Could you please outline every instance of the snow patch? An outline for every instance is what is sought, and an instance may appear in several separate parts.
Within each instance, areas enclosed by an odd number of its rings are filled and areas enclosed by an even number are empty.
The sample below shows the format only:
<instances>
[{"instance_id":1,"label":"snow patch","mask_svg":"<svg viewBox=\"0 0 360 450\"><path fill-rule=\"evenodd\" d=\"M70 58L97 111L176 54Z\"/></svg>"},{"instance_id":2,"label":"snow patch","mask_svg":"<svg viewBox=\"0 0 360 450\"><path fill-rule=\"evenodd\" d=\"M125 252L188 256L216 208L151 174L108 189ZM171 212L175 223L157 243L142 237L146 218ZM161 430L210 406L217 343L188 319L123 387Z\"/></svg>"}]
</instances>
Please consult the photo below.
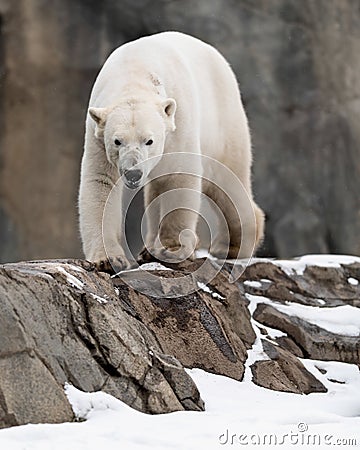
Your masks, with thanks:
<instances>
[{"instance_id":1,"label":"snow patch","mask_svg":"<svg viewBox=\"0 0 360 450\"><path fill-rule=\"evenodd\" d=\"M59 266L57 266L56 269L60 272L64 274L68 283L77 288L80 290L82 290L84 286L84 283L75 277L71 274L66 271L63 267Z\"/></svg>"},{"instance_id":2,"label":"snow patch","mask_svg":"<svg viewBox=\"0 0 360 450\"><path fill-rule=\"evenodd\" d=\"M140 266L130 269L125 269L118 272L112 275L111 274L111 278L116 278L114 277L120 276L124 273L134 272L138 272L140 270L164 270L171 271L173 270L165 266L158 262L152 262L150 263L145 263Z\"/></svg>"},{"instance_id":3,"label":"snow patch","mask_svg":"<svg viewBox=\"0 0 360 450\"><path fill-rule=\"evenodd\" d=\"M90 293L91 296L101 304L103 304L107 303L107 300L104 298L97 295L93 293Z\"/></svg>"},{"instance_id":4,"label":"snow patch","mask_svg":"<svg viewBox=\"0 0 360 450\"><path fill-rule=\"evenodd\" d=\"M88 419L92 412L108 410L119 411L127 408L131 411L133 411L132 409L114 397L104 392L94 392L90 393L79 390L69 383L65 383L64 390L70 404L77 419Z\"/></svg>"},{"instance_id":5,"label":"snow patch","mask_svg":"<svg viewBox=\"0 0 360 450\"><path fill-rule=\"evenodd\" d=\"M343 265L346 265L358 262L360 263L360 258L355 256L347 255L318 254L317 254L311 255L306 255L293 260L271 260L272 263L282 268L287 275L291 275L295 272L299 275L303 275L304 272L307 266L330 267L339 268Z\"/></svg>"},{"instance_id":6,"label":"snow patch","mask_svg":"<svg viewBox=\"0 0 360 450\"><path fill-rule=\"evenodd\" d=\"M165 266L158 262L149 262L151 263L146 263L141 265L139 268L141 270L163 270L172 271L172 269Z\"/></svg>"},{"instance_id":7,"label":"snow patch","mask_svg":"<svg viewBox=\"0 0 360 450\"><path fill-rule=\"evenodd\" d=\"M253 287L256 288L261 288L262 286L261 282L253 280L245 280L243 284L247 286Z\"/></svg>"},{"instance_id":8,"label":"snow patch","mask_svg":"<svg viewBox=\"0 0 360 450\"><path fill-rule=\"evenodd\" d=\"M355 263L360 263L360 257L349 255L325 254L309 254L311 255L306 255L290 260L286 260L267 258L259 258L227 259L226 262L232 264L245 266L253 265L259 263L270 263L279 266L283 271L289 275L293 275L295 273L302 276L307 266L330 267L340 268L343 265L347 265ZM215 260L217 259L211 256L207 250L201 249L195 252L196 258L201 258L208 257ZM271 282L271 280L267 280L266 281Z\"/></svg>"},{"instance_id":9,"label":"snow patch","mask_svg":"<svg viewBox=\"0 0 360 450\"><path fill-rule=\"evenodd\" d=\"M285 305L274 302L271 302L272 306L279 311L291 316L297 317L322 328L332 333L348 336L360 336L360 309L349 305L345 305L333 307L323 307L309 306L296 303L288 303Z\"/></svg>"},{"instance_id":10,"label":"snow patch","mask_svg":"<svg viewBox=\"0 0 360 450\"><path fill-rule=\"evenodd\" d=\"M252 376L251 366L257 361L270 359L263 349L261 339L265 337L261 333L260 328L266 328L260 324L253 318L253 314L256 308L260 298L267 300L265 297L251 295L249 294L245 294L249 301L248 309L249 309L251 317L251 323L256 336L254 343L251 348L247 352L247 358L245 364L244 381L251 382ZM266 327L267 331L269 329Z\"/></svg>"},{"instance_id":11,"label":"snow patch","mask_svg":"<svg viewBox=\"0 0 360 450\"><path fill-rule=\"evenodd\" d=\"M0 431L0 448L8 450L60 450L68 449L85 450L98 450L104 448L122 448L128 450L152 449L161 450L197 450L201 449L214 450L224 447L240 447L240 445L221 445L226 435L247 436L250 441L250 435L264 436L265 432L280 438L286 434L306 435L298 432L300 423L308 426L307 435L321 435L321 445L315 446L320 450L334 447L336 439L348 438L356 439L359 446L360 410L359 394L360 390L360 374L356 365L334 362L327 362L312 360L302 360L304 366L329 388L327 393L316 393L304 395L273 391L255 385L247 377L241 382L223 376L207 373L199 369L186 370L196 384L206 405L206 412L181 411L169 414L149 415L138 412L111 396L102 392L85 393L68 384L64 389L77 418L87 420L81 423L41 424L14 427ZM298 447L287 440L283 448ZM330 382L328 378L346 382L344 384ZM325 443L325 437L330 435L332 440L328 446L329 440ZM327 370L326 374L321 374L317 367ZM300 448L309 449L314 447L304 445ZM268 444L257 448L271 448Z\"/></svg>"},{"instance_id":12,"label":"snow patch","mask_svg":"<svg viewBox=\"0 0 360 450\"><path fill-rule=\"evenodd\" d=\"M349 284L354 285L352 286L357 286L359 284L359 280L355 279L356 278L349 277L347 280Z\"/></svg>"},{"instance_id":13,"label":"snow patch","mask_svg":"<svg viewBox=\"0 0 360 450\"><path fill-rule=\"evenodd\" d=\"M287 334L279 330L263 325L259 323L253 319L253 315L259 303L266 303L272 305L273 303L268 298L261 296L244 293L249 302L248 308L250 312L251 316L251 320L254 330L258 337L266 338L261 333L259 328L264 328L267 332L269 337L274 338L285 336L287 336Z\"/></svg>"},{"instance_id":14,"label":"snow patch","mask_svg":"<svg viewBox=\"0 0 360 450\"><path fill-rule=\"evenodd\" d=\"M270 305L279 311L289 316L294 316L320 327L332 333L348 336L360 336L360 309L349 305L345 305L333 307L326 307L308 306L293 302L287 302L283 304L273 301L266 297L246 293L245 296L250 302L249 309L252 316L258 304L263 303ZM326 302L321 299L316 299L319 303Z\"/></svg>"},{"instance_id":15,"label":"snow patch","mask_svg":"<svg viewBox=\"0 0 360 450\"><path fill-rule=\"evenodd\" d=\"M211 255L207 249L198 249L196 250L195 251L195 257L199 259L206 258L213 259L211 260L215 260L218 259Z\"/></svg>"},{"instance_id":16,"label":"snow patch","mask_svg":"<svg viewBox=\"0 0 360 450\"><path fill-rule=\"evenodd\" d=\"M256 295L245 293L245 297L249 300L248 310L249 308L249 310L252 317L259 303L264 303L269 304L274 306L272 301L268 298L260 295Z\"/></svg>"},{"instance_id":17,"label":"snow patch","mask_svg":"<svg viewBox=\"0 0 360 450\"><path fill-rule=\"evenodd\" d=\"M50 274L43 272L44 273L39 272L38 274L37 272L37 276L44 279L53 281L55 279Z\"/></svg>"},{"instance_id":18,"label":"snow patch","mask_svg":"<svg viewBox=\"0 0 360 450\"><path fill-rule=\"evenodd\" d=\"M221 295L213 291L205 284L201 282L197 282L198 287L205 292L210 294L213 298L221 299L223 300L226 298Z\"/></svg>"},{"instance_id":19,"label":"snow patch","mask_svg":"<svg viewBox=\"0 0 360 450\"><path fill-rule=\"evenodd\" d=\"M251 367L256 361L267 360L271 360L268 356L264 351L262 346L261 339L262 336L259 328L257 322L252 319L252 325L254 330L256 334L256 338L254 343L251 348L252 349L247 350L247 358L245 364L245 371L243 381L252 382L252 374Z\"/></svg>"},{"instance_id":20,"label":"snow patch","mask_svg":"<svg viewBox=\"0 0 360 450\"><path fill-rule=\"evenodd\" d=\"M265 327L269 337L275 339L279 337L286 337L287 335L287 334L277 329L275 329L267 326Z\"/></svg>"}]
</instances>

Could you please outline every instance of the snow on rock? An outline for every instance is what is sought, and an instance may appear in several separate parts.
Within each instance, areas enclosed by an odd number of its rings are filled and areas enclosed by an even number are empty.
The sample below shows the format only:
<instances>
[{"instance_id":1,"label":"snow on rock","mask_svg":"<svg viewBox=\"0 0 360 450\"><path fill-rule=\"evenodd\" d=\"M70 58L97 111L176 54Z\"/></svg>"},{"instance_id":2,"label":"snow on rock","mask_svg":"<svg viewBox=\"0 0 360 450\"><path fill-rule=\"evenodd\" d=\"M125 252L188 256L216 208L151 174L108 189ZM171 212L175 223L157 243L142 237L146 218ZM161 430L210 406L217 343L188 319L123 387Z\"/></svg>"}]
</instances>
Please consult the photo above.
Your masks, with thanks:
<instances>
[{"instance_id":1,"label":"snow on rock","mask_svg":"<svg viewBox=\"0 0 360 450\"><path fill-rule=\"evenodd\" d=\"M225 298L224 296L220 295L220 294L213 291L205 284L201 282L197 282L198 287L205 292L210 294L213 298L221 299L224 300Z\"/></svg>"},{"instance_id":2,"label":"snow on rock","mask_svg":"<svg viewBox=\"0 0 360 450\"><path fill-rule=\"evenodd\" d=\"M292 315L305 320L310 323L314 324L330 332L341 335L350 336L360 336L360 309L349 305L338 306L329 308L325 307L316 307L298 304L298 303L288 303L285 305L275 302L271 302L272 306L278 310L288 315Z\"/></svg>"},{"instance_id":3,"label":"snow on rock","mask_svg":"<svg viewBox=\"0 0 360 450\"><path fill-rule=\"evenodd\" d=\"M65 383L64 390L70 404L77 419L88 419L92 412L108 410L119 411L126 409L130 411L134 411L133 409L114 397L104 392L99 391L90 393L79 390L69 383Z\"/></svg>"},{"instance_id":4,"label":"snow on rock","mask_svg":"<svg viewBox=\"0 0 360 450\"><path fill-rule=\"evenodd\" d=\"M103 304L107 303L107 300L103 297L101 297L93 293L90 293L90 296L96 300L101 304Z\"/></svg>"},{"instance_id":5,"label":"snow on rock","mask_svg":"<svg viewBox=\"0 0 360 450\"><path fill-rule=\"evenodd\" d=\"M151 263L146 263L142 264L139 268L141 270L165 270L169 271L173 270L169 268L158 262L149 262Z\"/></svg>"},{"instance_id":6,"label":"snow on rock","mask_svg":"<svg viewBox=\"0 0 360 450\"><path fill-rule=\"evenodd\" d=\"M295 272L298 275L303 275L306 268L308 266L329 267L338 268L342 265L347 265L355 263L360 263L360 257L349 255L325 254L310 254L288 260L265 258L254 258L234 260L227 260L227 262L237 265L238 264L246 266L253 265L259 263L271 263L281 268L286 273L292 276Z\"/></svg>"},{"instance_id":7,"label":"snow on rock","mask_svg":"<svg viewBox=\"0 0 360 450\"><path fill-rule=\"evenodd\" d=\"M247 359L245 363L245 367L244 380L250 382L253 377L251 367L256 361L267 360L271 360L266 354L263 349L261 341L261 333L259 328L259 324L252 318L252 323L254 330L256 334L256 339L250 350L247 351Z\"/></svg>"},{"instance_id":8,"label":"snow on rock","mask_svg":"<svg viewBox=\"0 0 360 450\"><path fill-rule=\"evenodd\" d=\"M258 305L260 303L265 303L270 304L274 303L268 298L263 296L246 293L245 295L246 297L249 301L250 302L248 307L251 314L252 316Z\"/></svg>"},{"instance_id":9,"label":"snow on rock","mask_svg":"<svg viewBox=\"0 0 360 450\"><path fill-rule=\"evenodd\" d=\"M307 266L329 267L333 267L338 268L342 265L346 265L355 263L360 262L360 258L355 256L346 255L320 254L314 254L312 255L307 255L291 260L272 260L271 262L276 265L280 267L287 273L291 275L294 271L299 275L303 275L304 272Z\"/></svg>"},{"instance_id":10,"label":"snow on rock","mask_svg":"<svg viewBox=\"0 0 360 450\"><path fill-rule=\"evenodd\" d=\"M262 286L261 282L252 280L246 280L245 282L244 280L244 285L251 287L257 288L261 288Z\"/></svg>"},{"instance_id":11,"label":"snow on rock","mask_svg":"<svg viewBox=\"0 0 360 450\"><path fill-rule=\"evenodd\" d=\"M278 310L290 316L294 316L316 325L332 333L348 336L360 336L360 309L349 305L345 305L334 307L319 307L304 305L293 302L287 302L283 304L272 300L267 297L245 293L246 297L250 302L249 308L252 315L258 304L264 303L272 306ZM321 299L317 299L320 304L326 303Z\"/></svg>"},{"instance_id":12,"label":"snow on rock","mask_svg":"<svg viewBox=\"0 0 360 450\"><path fill-rule=\"evenodd\" d=\"M135 273L139 271L139 270L150 271L159 271L161 270L172 271L172 269L165 266L158 262L152 262L148 263L145 263L137 267L129 269L125 269L120 271L113 275L111 275L111 278L121 277L123 274L130 273Z\"/></svg>"},{"instance_id":13,"label":"snow on rock","mask_svg":"<svg viewBox=\"0 0 360 450\"><path fill-rule=\"evenodd\" d=\"M79 280L74 276L66 271L62 266L57 266L56 270L57 269L60 272L65 275L67 282L73 286L81 290L83 289L84 285L84 283Z\"/></svg>"},{"instance_id":14,"label":"snow on rock","mask_svg":"<svg viewBox=\"0 0 360 450\"><path fill-rule=\"evenodd\" d=\"M349 277L347 281L348 281L348 283L354 286L357 286L359 284L359 280L355 279L356 278Z\"/></svg>"},{"instance_id":15,"label":"snow on rock","mask_svg":"<svg viewBox=\"0 0 360 450\"><path fill-rule=\"evenodd\" d=\"M251 348L247 352L247 359L245 363L245 367L244 380L251 381L252 379L252 375L251 366L257 361L270 359L266 354L263 349L261 341L262 336L260 328L264 328L252 317L257 305L256 296L252 296L249 294L245 294L250 301L248 308L250 312L251 316L251 323L255 332L256 338L254 343Z\"/></svg>"},{"instance_id":16,"label":"snow on rock","mask_svg":"<svg viewBox=\"0 0 360 450\"><path fill-rule=\"evenodd\" d=\"M199 259L206 258L213 259L211 260L216 260L216 258L211 255L207 249L198 249L196 250L195 251L195 257Z\"/></svg>"}]
</instances>

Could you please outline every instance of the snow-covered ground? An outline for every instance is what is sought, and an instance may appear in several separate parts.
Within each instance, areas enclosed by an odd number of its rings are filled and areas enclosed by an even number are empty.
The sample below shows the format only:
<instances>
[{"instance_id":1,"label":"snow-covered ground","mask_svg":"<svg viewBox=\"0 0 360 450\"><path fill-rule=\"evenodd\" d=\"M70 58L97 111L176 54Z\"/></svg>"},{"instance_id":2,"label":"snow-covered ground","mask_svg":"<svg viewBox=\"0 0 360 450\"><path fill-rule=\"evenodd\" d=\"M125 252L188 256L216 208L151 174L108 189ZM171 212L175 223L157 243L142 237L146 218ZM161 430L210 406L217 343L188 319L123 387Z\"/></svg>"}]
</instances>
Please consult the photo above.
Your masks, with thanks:
<instances>
[{"instance_id":1,"label":"snow-covered ground","mask_svg":"<svg viewBox=\"0 0 360 450\"><path fill-rule=\"evenodd\" d=\"M270 441L277 444L272 448L310 448L328 449L329 445L353 448L360 446L360 373L355 365L341 363L304 360L304 365L325 384L329 391L325 394L299 395L272 391L256 386L246 379L241 383L225 377L211 374L195 369L189 371L197 385L206 403L206 412L178 412L164 415L152 416L135 411L120 401L104 393L83 393L68 385L66 391L75 412L87 421L54 425L28 425L0 431L0 448L6 450L41 450L160 449L170 450L236 448L271 448ZM328 370L324 376L319 369ZM317 444L308 446L307 442Z\"/></svg>"},{"instance_id":2,"label":"snow-covered ground","mask_svg":"<svg viewBox=\"0 0 360 450\"><path fill-rule=\"evenodd\" d=\"M327 393L304 395L276 392L254 385L251 380L250 366L254 361L268 358L262 351L257 323L253 319L253 325L257 335L253 348L249 351L244 380L240 382L196 369L188 371L198 387L206 406L206 412L181 412L152 416L135 411L120 401L104 393L83 393L68 384L65 389L76 416L85 421L55 425L41 424L16 427L0 431L0 450L84 450L121 449L125 450L140 449L172 450L235 448L266 448L301 449L360 448L360 371L356 365L337 362L302 360L305 367L317 377L328 389ZM250 312L254 311L258 303L268 303L287 314L298 316L331 331L352 336L360 336L360 322L359 309L349 306L330 308L309 307L295 303L279 304L268 298L248 294ZM359 258L328 255L301 258L297 261L272 261L287 270L301 274L307 265L336 266L360 260ZM266 327L270 336L276 336L283 333ZM355 279L349 279L349 285L358 286ZM248 286L259 287L259 283L249 281ZM199 285L208 292L208 286ZM69 282L76 283L72 278Z\"/></svg>"}]
</instances>

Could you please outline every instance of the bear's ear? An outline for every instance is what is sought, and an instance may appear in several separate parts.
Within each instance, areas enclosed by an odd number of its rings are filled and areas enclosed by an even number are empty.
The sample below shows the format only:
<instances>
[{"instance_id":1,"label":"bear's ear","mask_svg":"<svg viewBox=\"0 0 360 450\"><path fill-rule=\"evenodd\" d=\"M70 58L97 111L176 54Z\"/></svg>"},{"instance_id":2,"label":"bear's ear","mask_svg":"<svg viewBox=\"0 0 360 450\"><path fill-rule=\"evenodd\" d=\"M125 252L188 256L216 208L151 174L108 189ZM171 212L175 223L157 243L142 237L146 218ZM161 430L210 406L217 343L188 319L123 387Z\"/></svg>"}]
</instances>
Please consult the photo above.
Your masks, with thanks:
<instances>
[{"instance_id":1,"label":"bear's ear","mask_svg":"<svg viewBox=\"0 0 360 450\"><path fill-rule=\"evenodd\" d=\"M95 121L96 125L95 134L96 137L102 137L105 126L107 115L108 113L107 108L98 108L91 107L88 111L91 118Z\"/></svg>"},{"instance_id":2,"label":"bear's ear","mask_svg":"<svg viewBox=\"0 0 360 450\"><path fill-rule=\"evenodd\" d=\"M174 131L175 131L176 127L175 125L175 121L176 101L171 98L167 98L162 104L163 111L165 115L168 120L168 126L169 130Z\"/></svg>"}]
</instances>

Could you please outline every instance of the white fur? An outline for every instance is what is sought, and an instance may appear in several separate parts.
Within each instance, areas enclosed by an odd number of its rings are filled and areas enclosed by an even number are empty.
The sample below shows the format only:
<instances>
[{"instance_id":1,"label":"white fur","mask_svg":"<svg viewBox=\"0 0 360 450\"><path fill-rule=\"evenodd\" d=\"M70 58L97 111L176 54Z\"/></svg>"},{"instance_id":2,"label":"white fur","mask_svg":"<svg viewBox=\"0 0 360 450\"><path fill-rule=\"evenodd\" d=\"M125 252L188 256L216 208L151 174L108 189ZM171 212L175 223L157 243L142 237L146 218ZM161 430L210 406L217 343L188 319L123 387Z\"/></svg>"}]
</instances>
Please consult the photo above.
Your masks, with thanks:
<instances>
[{"instance_id":1,"label":"white fur","mask_svg":"<svg viewBox=\"0 0 360 450\"><path fill-rule=\"evenodd\" d=\"M92 91L86 124L85 147L82 163L79 204L80 214L80 226L84 252L87 259L97 262L113 257L127 265L121 242L121 186L112 196L111 217L107 217L106 231L107 255L104 248L102 234L102 222L104 206L111 189L115 185L121 174L137 165L144 173L141 183L162 173L171 174L183 169L188 170L190 165L194 174L207 176L211 181L222 184L226 182L220 171L212 169L210 159L203 161L199 158L186 158L187 154L203 155L212 158L228 167L242 183L249 198L255 214L247 214L242 223L244 237L247 229L255 235L256 245L263 235L263 213L252 200L250 177L251 163L251 149L249 129L235 77L227 62L214 48L193 37L176 32L166 32L139 39L119 47L108 58L98 76ZM233 213L227 199L206 181L202 183L199 177L175 175L153 181L145 186L145 206L164 192L180 187L192 189L166 199L153 208L148 217L147 246L154 249L159 226L159 218L170 204L178 203L199 211L201 191L212 197L223 211L229 225L231 250L229 255L233 257L239 247L240 224ZM171 214L161 223L160 236L162 242L169 251L175 251L179 245L179 233L185 228L191 231L184 239L182 251L189 252L192 257L198 214L181 209ZM221 256L223 243L221 233L213 251ZM250 244L242 248L242 257L250 255L254 246ZM182 151L182 157L166 159L164 155ZM232 192L242 204L245 197ZM115 140L121 142L120 147L114 144ZM166 161L172 161L169 168Z\"/></svg>"}]
</instances>

